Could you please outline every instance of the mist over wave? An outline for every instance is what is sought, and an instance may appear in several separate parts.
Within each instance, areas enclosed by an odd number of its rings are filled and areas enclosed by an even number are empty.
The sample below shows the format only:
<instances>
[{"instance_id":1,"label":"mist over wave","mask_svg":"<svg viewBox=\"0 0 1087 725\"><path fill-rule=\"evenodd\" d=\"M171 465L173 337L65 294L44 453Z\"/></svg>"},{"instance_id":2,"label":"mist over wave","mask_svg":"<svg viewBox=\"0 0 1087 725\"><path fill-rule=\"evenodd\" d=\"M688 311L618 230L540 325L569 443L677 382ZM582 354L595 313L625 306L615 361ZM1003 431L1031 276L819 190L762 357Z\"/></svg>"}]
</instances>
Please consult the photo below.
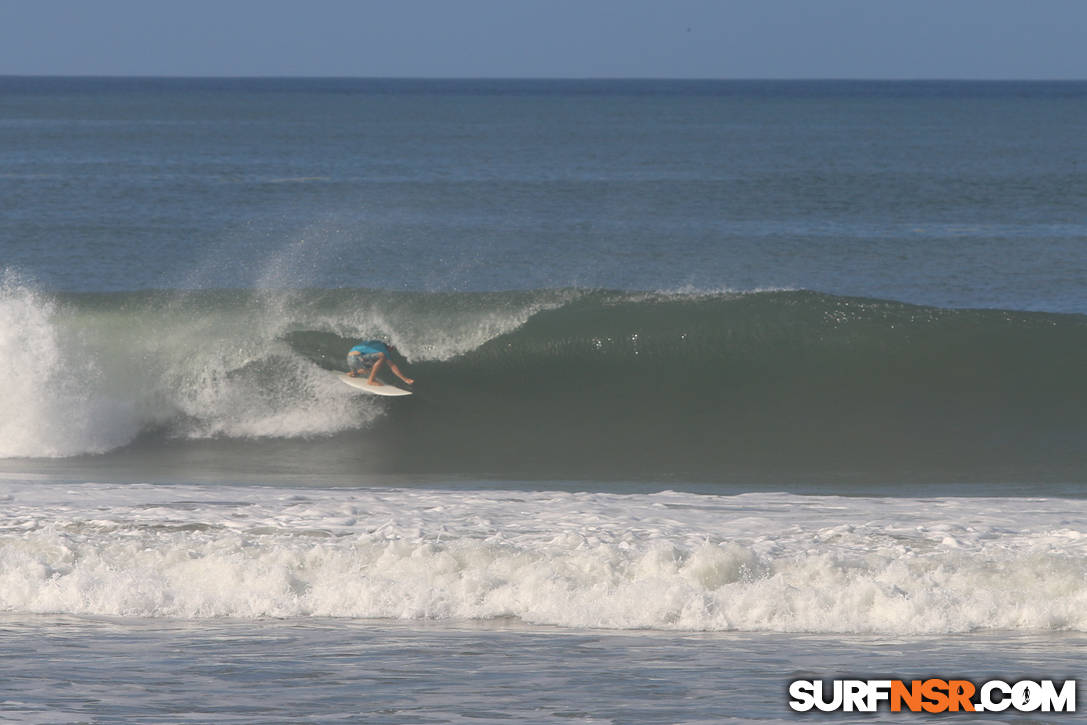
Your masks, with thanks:
<instances>
[{"instance_id":1,"label":"mist over wave","mask_svg":"<svg viewBox=\"0 0 1087 725\"><path fill-rule=\"evenodd\" d=\"M1083 474L1087 433L1087 318L1078 315L936 308L802 291L645 293L571 290L477 293L399 293L368 290L258 290L46 295L8 276L0 293L0 342L7 368L0 390L7 418L0 426L0 457L59 457L154 446L165 452L204 441L257 442L266 453L284 449L322 471L618 478L633 477L752 478L762 474L867 471L890 475L980 480L1065 477ZM381 336L394 343L417 384L415 397L391 403L347 390L329 371L343 369L345 351L360 339Z\"/></svg>"}]
</instances>

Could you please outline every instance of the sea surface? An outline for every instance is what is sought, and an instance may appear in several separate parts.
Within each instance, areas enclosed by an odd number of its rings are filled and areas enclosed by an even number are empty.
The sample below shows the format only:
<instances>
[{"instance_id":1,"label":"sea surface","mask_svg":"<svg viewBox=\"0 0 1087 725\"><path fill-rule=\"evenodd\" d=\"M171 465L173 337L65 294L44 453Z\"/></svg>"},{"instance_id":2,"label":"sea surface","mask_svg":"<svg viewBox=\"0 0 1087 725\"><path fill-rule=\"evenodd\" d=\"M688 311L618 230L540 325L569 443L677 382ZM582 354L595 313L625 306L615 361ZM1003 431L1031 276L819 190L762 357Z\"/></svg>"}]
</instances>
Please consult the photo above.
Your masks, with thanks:
<instances>
[{"instance_id":1,"label":"sea surface","mask_svg":"<svg viewBox=\"0 0 1087 725\"><path fill-rule=\"evenodd\" d=\"M25 723L326 722L441 722L760 723L812 719L787 707L792 678L1087 679L1087 82L502 81L0 77L0 721ZM391 401L353 391L335 378L351 345L373 337L389 341L416 394ZM1008 712L936 718L948 722L1045 722ZM932 717L885 713L817 718L907 723Z\"/></svg>"}]
</instances>

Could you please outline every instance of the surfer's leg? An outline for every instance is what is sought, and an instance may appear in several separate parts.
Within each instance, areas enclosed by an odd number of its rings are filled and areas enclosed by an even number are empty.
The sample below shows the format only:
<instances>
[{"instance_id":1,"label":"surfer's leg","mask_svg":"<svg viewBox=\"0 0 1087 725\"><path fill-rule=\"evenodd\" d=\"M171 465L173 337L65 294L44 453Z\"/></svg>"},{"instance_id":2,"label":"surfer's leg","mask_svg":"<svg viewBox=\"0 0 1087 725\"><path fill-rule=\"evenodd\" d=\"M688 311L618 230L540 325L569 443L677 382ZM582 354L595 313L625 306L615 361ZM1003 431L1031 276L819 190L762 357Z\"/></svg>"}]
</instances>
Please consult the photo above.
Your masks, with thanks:
<instances>
[{"instance_id":1,"label":"surfer's leg","mask_svg":"<svg viewBox=\"0 0 1087 725\"><path fill-rule=\"evenodd\" d=\"M386 358L383 353L373 364L370 370L368 381L368 385L369 384L373 385L376 374L378 370Z\"/></svg>"},{"instance_id":2,"label":"surfer's leg","mask_svg":"<svg viewBox=\"0 0 1087 725\"><path fill-rule=\"evenodd\" d=\"M390 360L389 362L389 366L393 373L397 375L401 380L408 384L413 384L413 379L407 377L403 374L395 363Z\"/></svg>"}]
</instances>

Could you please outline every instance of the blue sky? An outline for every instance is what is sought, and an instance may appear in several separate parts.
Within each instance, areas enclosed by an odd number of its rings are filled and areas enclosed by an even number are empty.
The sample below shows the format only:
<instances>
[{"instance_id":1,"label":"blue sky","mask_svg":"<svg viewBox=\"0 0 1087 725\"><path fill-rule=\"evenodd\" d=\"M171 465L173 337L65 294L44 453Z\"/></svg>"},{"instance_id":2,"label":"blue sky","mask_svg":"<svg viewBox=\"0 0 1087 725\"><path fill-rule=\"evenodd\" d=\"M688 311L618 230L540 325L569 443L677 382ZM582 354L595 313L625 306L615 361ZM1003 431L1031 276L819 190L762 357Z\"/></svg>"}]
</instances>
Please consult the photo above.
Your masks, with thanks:
<instances>
[{"instance_id":1,"label":"blue sky","mask_svg":"<svg viewBox=\"0 0 1087 725\"><path fill-rule=\"evenodd\" d=\"M152 0L0 0L0 75L118 75L490 77L863 78L1087 79L1087 0L659 0L386 0L186 0L177 3Z\"/></svg>"}]
</instances>

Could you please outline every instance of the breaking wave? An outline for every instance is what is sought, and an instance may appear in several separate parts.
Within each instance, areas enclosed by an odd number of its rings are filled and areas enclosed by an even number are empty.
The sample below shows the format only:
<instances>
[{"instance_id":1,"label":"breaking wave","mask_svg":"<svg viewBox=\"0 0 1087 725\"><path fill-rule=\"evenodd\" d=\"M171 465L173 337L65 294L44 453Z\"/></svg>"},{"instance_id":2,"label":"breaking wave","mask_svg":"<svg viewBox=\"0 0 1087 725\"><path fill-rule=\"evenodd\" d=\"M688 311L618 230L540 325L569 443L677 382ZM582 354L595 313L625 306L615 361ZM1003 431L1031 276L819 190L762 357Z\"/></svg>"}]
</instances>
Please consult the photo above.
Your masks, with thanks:
<instances>
[{"instance_id":1,"label":"breaking wave","mask_svg":"<svg viewBox=\"0 0 1087 725\"><path fill-rule=\"evenodd\" d=\"M481 293L398 293L363 290L221 291L46 295L7 276L0 292L0 348L5 369L0 391L6 417L0 424L0 457L59 457L180 441L310 441L315 462L347 444L358 453L344 464L352 471L465 473L485 475L751 477L767 471L879 471L958 478L1067 477L1085 473L1087 426L1087 319L1079 315L935 308L801 291L646 293L569 290ZM417 383L415 396L393 404L349 391L331 375L356 340L380 335L395 343Z\"/></svg>"}]
</instances>

